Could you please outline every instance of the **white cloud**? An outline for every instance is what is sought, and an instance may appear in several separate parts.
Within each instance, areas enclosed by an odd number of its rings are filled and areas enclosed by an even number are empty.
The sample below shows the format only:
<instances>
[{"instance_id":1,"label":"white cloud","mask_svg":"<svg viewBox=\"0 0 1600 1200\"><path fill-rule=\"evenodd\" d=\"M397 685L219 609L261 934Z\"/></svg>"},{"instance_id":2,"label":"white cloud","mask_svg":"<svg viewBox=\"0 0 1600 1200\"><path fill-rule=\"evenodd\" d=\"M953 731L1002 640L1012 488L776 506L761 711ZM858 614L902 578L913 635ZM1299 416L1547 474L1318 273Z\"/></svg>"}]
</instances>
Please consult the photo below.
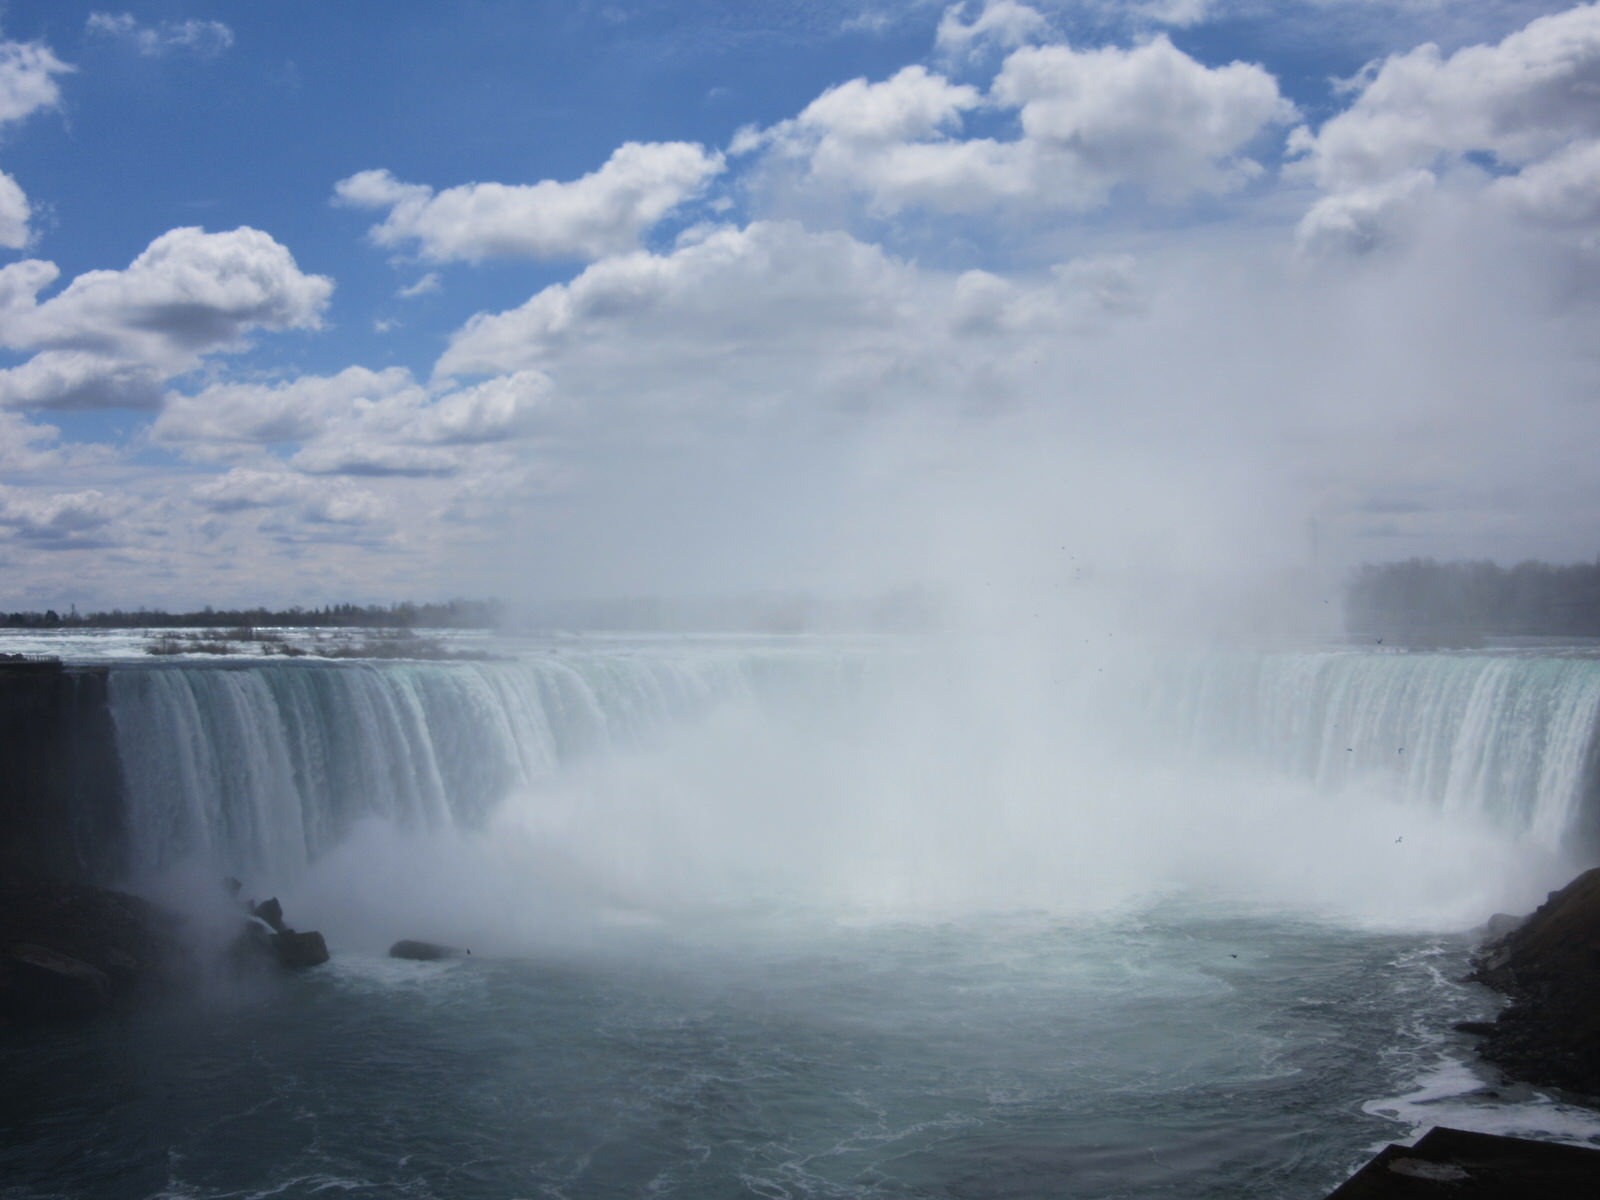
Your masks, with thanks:
<instances>
[{"instance_id":1,"label":"white cloud","mask_svg":"<svg viewBox=\"0 0 1600 1200\"><path fill-rule=\"evenodd\" d=\"M544 181L530 185L472 183L436 192L424 185L402 183L386 170L367 170L336 183L336 199L352 207L390 209L384 221L369 232L379 246L398 246L415 241L422 256L431 260L479 262L493 258L526 257L542 259L591 258L624 250L673 210L699 194L708 181L724 169L721 156L692 143L629 143L620 146L599 169L573 182Z\"/></svg>"},{"instance_id":2,"label":"white cloud","mask_svg":"<svg viewBox=\"0 0 1600 1200\"><path fill-rule=\"evenodd\" d=\"M0 41L0 124L21 120L36 111L57 106L60 100L60 92L54 76L71 72L74 68L60 61L47 45L37 42L22 43Z\"/></svg>"},{"instance_id":3,"label":"white cloud","mask_svg":"<svg viewBox=\"0 0 1600 1200\"><path fill-rule=\"evenodd\" d=\"M1134 183L1160 198L1177 199L1195 192L1226 192L1261 171L1242 151L1268 128L1294 119L1294 107L1280 95L1274 76L1259 66L1236 62L1217 68L1205 67L1160 36L1130 49L1106 48L1078 51L1066 46L1024 47L1008 58L992 89L998 101L1019 108L1026 139L1039 149L1040 176L1098 196L1120 183Z\"/></svg>"},{"instance_id":4,"label":"white cloud","mask_svg":"<svg viewBox=\"0 0 1600 1200\"><path fill-rule=\"evenodd\" d=\"M8 41L0 43L0 125L21 120L39 110L56 107L60 101L60 92L55 77L74 69L60 61L48 47L38 42L23 43ZM32 210L23 188L9 175L0 171L0 247L22 249L32 240L29 226Z\"/></svg>"},{"instance_id":5,"label":"white cloud","mask_svg":"<svg viewBox=\"0 0 1600 1200\"><path fill-rule=\"evenodd\" d=\"M104 545L104 537L98 533L127 509L126 500L92 489L70 492L45 492L0 486L0 526L8 526L14 535L47 549L83 548Z\"/></svg>"},{"instance_id":6,"label":"white cloud","mask_svg":"<svg viewBox=\"0 0 1600 1200\"><path fill-rule=\"evenodd\" d=\"M936 31L936 50L959 60L970 56L989 45L1011 49L1049 33L1049 22L1038 10L1016 0L985 0L981 10L969 23L962 20L969 6L964 2L945 9Z\"/></svg>"},{"instance_id":7,"label":"white cloud","mask_svg":"<svg viewBox=\"0 0 1600 1200\"><path fill-rule=\"evenodd\" d=\"M1434 166L1441 157L1483 151L1509 167L1521 167L1562 148L1572 140L1600 137L1600 5L1590 4L1538 19L1494 45L1471 45L1447 56L1430 43L1370 66L1358 80L1355 103L1297 142L1318 182L1330 191L1369 186L1410 170Z\"/></svg>"},{"instance_id":8,"label":"white cloud","mask_svg":"<svg viewBox=\"0 0 1600 1200\"><path fill-rule=\"evenodd\" d=\"M33 423L16 413L0 411L0 472L9 477L80 470L106 463L116 457L115 451L103 446L60 443L60 430L53 426Z\"/></svg>"},{"instance_id":9,"label":"white cloud","mask_svg":"<svg viewBox=\"0 0 1600 1200\"><path fill-rule=\"evenodd\" d=\"M8 373L11 403L34 407L147 406L149 378L168 378L193 368L206 354L242 348L249 330L316 328L334 285L328 278L301 273L287 249L262 232L246 228L211 235L197 228L179 228L160 236L123 271L88 271L43 303L36 296L60 274L53 264L33 259L0 268L0 342L14 349L39 349L48 353ZM121 391L128 380L139 384L132 392Z\"/></svg>"},{"instance_id":10,"label":"white cloud","mask_svg":"<svg viewBox=\"0 0 1600 1200\"><path fill-rule=\"evenodd\" d=\"M97 11L90 14L86 23L86 33L125 41L143 55L153 57L176 51L184 51L211 58L231 47L235 41L232 29L220 21L199 19L169 20L154 26L143 26L131 14Z\"/></svg>"},{"instance_id":11,"label":"white cloud","mask_svg":"<svg viewBox=\"0 0 1600 1200\"><path fill-rule=\"evenodd\" d=\"M1374 185L1353 189L1325 197L1317 202L1302 220L1297 232L1297 243L1305 253L1320 254L1335 252L1362 254L1374 250L1415 229L1421 207L1434 192L1436 179L1429 171L1415 170Z\"/></svg>"},{"instance_id":12,"label":"white cloud","mask_svg":"<svg viewBox=\"0 0 1600 1200\"><path fill-rule=\"evenodd\" d=\"M1516 175L1498 180L1491 186L1491 193L1511 205L1514 210L1531 219L1555 225L1584 226L1600 223L1600 138L1574 143L1546 159L1528 166Z\"/></svg>"},{"instance_id":13,"label":"white cloud","mask_svg":"<svg viewBox=\"0 0 1600 1200\"><path fill-rule=\"evenodd\" d=\"M292 510L293 515L303 521L356 525L385 522L391 514L390 507L380 496L342 480L314 479L291 471L236 468L193 488L193 500L203 508L214 513L235 513L253 510Z\"/></svg>"},{"instance_id":14,"label":"white cloud","mask_svg":"<svg viewBox=\"0 0 1600 1200\"><path fill-rule=\"evenodd\" d=\"M1268 130L1293 119L1295 111L1263 68L1240 63L1210 69L1159 37L1134 47L1079 50L1064 44L1019 48L1006 59L987 96L916 65L879 84L859 79L827 91L794 119L735 140L736 150L769 149L769 166L800 163L805 174L795 190L833 188L863 193L873 214L886 217L916 207L951 213L976 213L1002 206L1037 214L1091 209L1105 202L1117 186L1132 185L1160 201L1178 202L1196 193L1226 193L1262 171L1245 151ZM963 114L980 109L1016 112L1023 136L1011 141L959 136Z\"/></svg>"},{"instance_id":15,"label":"white cloud","mask_svg":"<svg viewBox=\"0 0 1600 1200\"><path fill-rule=\"evenodd\" d=\"M424 477L455 475L461 468L461 459L449 453L421 447L351 439L335 439L321 441L298 452L289 459L290 465L300 471L315 475Z\"/></svg>"},{"instance_id":16,"label":"white cloud","mask_svg":"<svg viewBox=\"0 0 1600 1200\"><path fill-rule=\"evenodd\" d=\"M316 438L333 422L359 408L370 408L391 397L418 390L409 372L399 367L377 372L354 366L331 377L307 376L275 384L214 384L193 395L171 393L151 432L155 441L167 443L244 443L264 445L307 442Z\"/></svg>"},{"instance_id":17,"label":"white cloud","mask_svg":"<svg viewBox=\"0 0 1600 1200\"><path fill-rule=\"evenodd\" d=\"M12 249L21 249L26 246L30 239L29 221L31 216L31 207L24 192L11 176L0 171L0 246Z\"/></svg>"},{"instance_id":18,"label":"white cloud","mask_svg":"<svg viewBox=\"0 0 1600 1200\"><path fill-rule=\"evenodd\" d=\"M530 430L537 419L550 409L552 385L548 377L538 370L522 370L491 379L475 386L448 393L419 413L409 436L423 442L452 445L465 445L505 441Z\"/></svg>"},{"instance_id":19,"label":"white cloud","mask_svg":"<svg viewBox=\"0 0 1600 1200\"><path fill-rule=\"evenodd\" d=\"M77 350L51 350L37 354L18 367L0 370L0 408L22 409L79 410L107 408L156 409L162 400L162 374L144 363Z\"/></svg>"},{"instance_id":20,"label":"white cloud","mask_svg":"<svg viewBox=\"0 0 1600 1200\"><path fill-rule=\"evenodd\" d=\"M413 284L399 290L397 295L402 298L412 298L438 291L440 287L440 276L435 272L430 272L425 274Z\"/></svg>"}]
</instances>

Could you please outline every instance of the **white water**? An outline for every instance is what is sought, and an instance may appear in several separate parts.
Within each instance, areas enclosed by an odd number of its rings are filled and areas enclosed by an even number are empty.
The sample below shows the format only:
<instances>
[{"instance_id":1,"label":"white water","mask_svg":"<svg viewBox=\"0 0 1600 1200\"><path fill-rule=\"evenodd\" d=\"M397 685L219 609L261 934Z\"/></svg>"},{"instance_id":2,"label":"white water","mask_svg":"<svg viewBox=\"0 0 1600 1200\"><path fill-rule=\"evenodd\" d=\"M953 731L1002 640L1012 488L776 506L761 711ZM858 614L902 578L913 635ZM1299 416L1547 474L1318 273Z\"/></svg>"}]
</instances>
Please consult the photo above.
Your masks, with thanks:
<instances>
[{"instance_id":1,"label":"white water","mask_svg":"<svg viewBox=\"0 0 1600 1200\"><path fill-rule=\"evenodd\" d=\"M1495 909L1525 909L1577 866L1600 661L1568 653L1412 655L1343 651L1159 656L1105 644L1054 656L1016 645L822 639L580 638L518 644L507 661L479 663L115 662L109 684L142 886L159 892L196 879L213 912L225 871L329 937L329 967L218 987L106 1038L0 1045L15 1099L0 1112L22 1148L5 1159L16 1197L418 1195L914 1197L1298 1197L1323 1194L1381 1145L1435 1124L1596 1143L1595 1115L1495 1080L1451 1023L1492 1016L1495 998L1461 982L1471 939L1459 933ZM382 957L399 936L471 945L471 958L421 965Z\"/></svg>"},{"instance_id":2,"label":"white water","mask_svg":"<svg viewBox=\"0 0 1600 1200\"><path fill-rule=\"evenodd\" d=\"M444 931L483 940L485 925L515 941L551 930L560 911L625 922L750 904L897 916L1023 909L1082 912L1178 891L1398 927L1464 927L1500 908L1526 907L1571 869L1600 704L1600 660L1574 654L1221 653L1157 658L1128 650L1044 661L937 643L816 639L596 638L519 645L511 661L464 663L274 663L117 666L109 688L128 789L136 876L147 878L188 865L241 876L262 892L300 890L340 912L370 912L400 892Z\"/></svg>"}]
</instances>

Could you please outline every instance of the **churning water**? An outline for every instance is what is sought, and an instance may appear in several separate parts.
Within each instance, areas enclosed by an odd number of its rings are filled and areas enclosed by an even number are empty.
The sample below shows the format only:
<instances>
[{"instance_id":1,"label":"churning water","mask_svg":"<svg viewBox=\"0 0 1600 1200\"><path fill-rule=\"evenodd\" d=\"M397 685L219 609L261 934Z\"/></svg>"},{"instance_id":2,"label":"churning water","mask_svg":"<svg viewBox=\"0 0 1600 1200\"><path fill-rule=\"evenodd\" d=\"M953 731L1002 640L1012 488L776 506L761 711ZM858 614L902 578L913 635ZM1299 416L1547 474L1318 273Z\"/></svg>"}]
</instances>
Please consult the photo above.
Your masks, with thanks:
<instances>
[{"instance_id":1,"label":"churning water","mask_svg":"<svg viewBox=\"0 0 1600 1200\"><path fill-rule=\"evenodd\" d=\"M1434 655L1331 651L1179 654L1095 646L1053 656L1005 645L838 639L578 638L510 644L500 662L115 662L109 688L132 825L131 883L170 896L194 896L227 872L283 899L290 922L327 932L335 961L307 975L227 982L175 1006L7 1044L0 1197L86 1196L753 1197L1307 1197L1328 1189L1378 1145L1437 1123L1579 1140L1600 1139L1600 1120L1481 1071L1452 1022L1492 1014L1494 998L1462 983L1472 926L1497 909L1526 909L1581 862L1600 708L1600 659L1562 650ZM422 965L382 957L400 936L470 945L471 958Z\"/></svg>"}]
</instances>

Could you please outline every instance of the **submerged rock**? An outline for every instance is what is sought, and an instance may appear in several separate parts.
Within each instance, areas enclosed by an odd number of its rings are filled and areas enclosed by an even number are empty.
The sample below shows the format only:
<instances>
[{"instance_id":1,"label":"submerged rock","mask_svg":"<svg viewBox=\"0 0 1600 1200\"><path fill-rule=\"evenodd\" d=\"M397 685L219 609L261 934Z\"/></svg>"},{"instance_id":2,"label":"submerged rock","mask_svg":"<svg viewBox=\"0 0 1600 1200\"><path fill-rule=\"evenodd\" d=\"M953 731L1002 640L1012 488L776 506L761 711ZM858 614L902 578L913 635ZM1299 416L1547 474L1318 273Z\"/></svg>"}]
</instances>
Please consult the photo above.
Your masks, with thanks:
<instances>
[{"instance_id":1,"label":"submerged rock","mask_svg":"<svg viewBox=\"0 0 1600 1200\"><path fill-rule=\"evenodd\" d=\"M1485 945L1477 956L1473 978L1512 998L1480 1046L1480 1053L1515 1077L1534 1083L1563 1088L1600 1099L1600 867L1587 871L1556 892L1525 921L1500 938Z\"/></svg>"},{"instance_id":2,"label":"submerged rock","mask_svg":"<svg viewBox=\"0 0 1600 1200\"><path fill-rule=\"evenodd\" d=\"M448 946L416 940L404 939L393 944L388 952L391 957L421 961L429 961L470 955L471 951Z\"/></svg>"}]
</instances>

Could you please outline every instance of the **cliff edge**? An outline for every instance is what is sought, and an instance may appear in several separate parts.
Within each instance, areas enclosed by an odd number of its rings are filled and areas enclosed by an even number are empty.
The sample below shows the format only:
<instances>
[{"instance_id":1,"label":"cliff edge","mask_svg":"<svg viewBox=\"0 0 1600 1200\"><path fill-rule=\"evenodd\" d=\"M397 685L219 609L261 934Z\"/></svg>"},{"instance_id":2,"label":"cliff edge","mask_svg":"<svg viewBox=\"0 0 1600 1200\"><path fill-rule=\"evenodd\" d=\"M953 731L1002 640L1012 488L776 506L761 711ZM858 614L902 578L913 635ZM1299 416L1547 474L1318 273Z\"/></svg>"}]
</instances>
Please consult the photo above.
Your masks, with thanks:
<instances>
[{"instance_id":1,"label":"cliff edge","mask_svg":"<svg viewBox=\"0 0 1600 1200\"><path fill-rule=\"evenodd\" d=\"M1485 945L1476 958L1473 978L1509 996L1511 1002L1485 1034L1479 1053L1512 1076L1536 1084L1564 1088L1600 1104L1600 867L1587 871L1554 893L1515 930Z\"/></svg>"}]
</instances>

